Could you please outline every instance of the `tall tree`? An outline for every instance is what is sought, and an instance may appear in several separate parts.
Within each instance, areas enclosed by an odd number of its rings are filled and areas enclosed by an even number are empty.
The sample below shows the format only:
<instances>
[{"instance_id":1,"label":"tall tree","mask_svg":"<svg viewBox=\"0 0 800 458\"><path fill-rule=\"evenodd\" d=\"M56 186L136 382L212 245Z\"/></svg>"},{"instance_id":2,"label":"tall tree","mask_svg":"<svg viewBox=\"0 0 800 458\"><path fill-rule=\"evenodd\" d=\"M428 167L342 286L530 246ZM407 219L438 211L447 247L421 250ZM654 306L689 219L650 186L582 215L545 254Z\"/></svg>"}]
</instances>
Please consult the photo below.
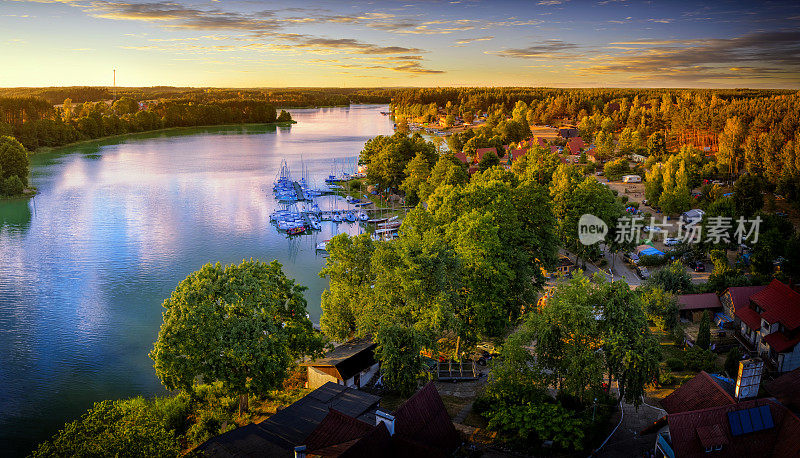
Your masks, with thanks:
<instances>
[{"instance_id":1,"label":"tall tree","mask_svg":"<svg viewBox=\"0 0 800 458\"><path fill-rule=\"evenodd\" d=\"M0 139L0 171L2 171L0 178L7 179L13 176L17 176L21 180L24 185L28 185L29 165L28 153L21 143L14 138L9 136L2 136Z\"/></svg>"},{"instance_id":2,"label":"tall tree","mask_svg":"<svg viewBox=\"0 0 800 458\"><path fill-rule=\"evenodd\" d=\"M230 393L240 396L240 413L245 408L248 393L263 394L281 385L289 369L299 357L320 355L325 345L322 337L315 332L307 315L306 302L302 294L304 288L285 276L278 261L267 263L250 260L237 265L207 264L180 283L164 303L164 321L150 356L153 360L157 375L167 389L192 393L198 380L208 383L219 381Z\"/></svg>"}]
</instances>

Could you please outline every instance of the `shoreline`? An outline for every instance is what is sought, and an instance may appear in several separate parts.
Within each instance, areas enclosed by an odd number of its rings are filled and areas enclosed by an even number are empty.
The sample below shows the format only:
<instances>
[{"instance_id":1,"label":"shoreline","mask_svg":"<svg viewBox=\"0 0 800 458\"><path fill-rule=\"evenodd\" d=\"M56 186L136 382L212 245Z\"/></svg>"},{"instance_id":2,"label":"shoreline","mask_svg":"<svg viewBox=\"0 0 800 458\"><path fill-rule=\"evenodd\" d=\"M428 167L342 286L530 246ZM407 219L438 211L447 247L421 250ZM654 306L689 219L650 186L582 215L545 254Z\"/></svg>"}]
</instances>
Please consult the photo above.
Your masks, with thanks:
<instances>
[{"instance_id":1,"label":"shoreline","mask_svg":"<svg viewBox=\"0 0 800 458\"><path fill-rule=\"evenodd\" d=\"M142 134L148 134L162 132L201 128L222 127L245 126L289 126L298 122L293 120L289 121L266 123L247 123L225 124L200 125L194 126L180 126L135 132L131 132L100 137L73 142L59 146L51 147L40 147L31 152L35 155L49 153L56 150L94 142L103 141L119 137Z\"/></svg>"}]
</instances>

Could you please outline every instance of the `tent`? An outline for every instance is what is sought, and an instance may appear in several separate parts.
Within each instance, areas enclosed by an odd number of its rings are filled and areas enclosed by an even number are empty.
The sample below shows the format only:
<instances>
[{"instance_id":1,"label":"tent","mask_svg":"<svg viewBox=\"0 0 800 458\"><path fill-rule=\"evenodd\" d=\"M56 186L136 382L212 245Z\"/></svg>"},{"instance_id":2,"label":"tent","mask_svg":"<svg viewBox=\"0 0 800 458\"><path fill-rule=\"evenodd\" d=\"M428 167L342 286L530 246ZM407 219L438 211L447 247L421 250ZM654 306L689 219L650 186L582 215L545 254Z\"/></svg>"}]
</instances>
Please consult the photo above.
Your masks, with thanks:
<instances>
[{"instance_id":1,"label":"tent","mask_svg":"<svg viewBox=\"0 0 800 458\"><path fill-rule=\"evenodd\" d=\"M641 245L637 247L637 252L639 256L664 256L664 253L653 247L648 245Z\"/></svg>"}]
</instances>

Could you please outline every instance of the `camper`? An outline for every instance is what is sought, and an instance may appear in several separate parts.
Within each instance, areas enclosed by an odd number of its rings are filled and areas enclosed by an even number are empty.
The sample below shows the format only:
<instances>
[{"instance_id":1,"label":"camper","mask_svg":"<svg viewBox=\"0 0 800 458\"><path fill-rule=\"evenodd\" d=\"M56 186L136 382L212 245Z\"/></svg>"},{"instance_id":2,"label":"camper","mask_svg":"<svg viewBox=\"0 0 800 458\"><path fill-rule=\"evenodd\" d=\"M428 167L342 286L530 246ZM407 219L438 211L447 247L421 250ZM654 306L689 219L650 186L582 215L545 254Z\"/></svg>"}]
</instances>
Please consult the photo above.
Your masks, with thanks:
<instances>
[{"instance_id":1,"label":"camper","mask_svg":"<svg viewBox=\"0 0 800 458\"><path fill-rule=\"evenodd\" d=\"M625 183L637 183L641 182L641 177L638 175L624 175L622 181Z\"/></svg>"}]
</instances>

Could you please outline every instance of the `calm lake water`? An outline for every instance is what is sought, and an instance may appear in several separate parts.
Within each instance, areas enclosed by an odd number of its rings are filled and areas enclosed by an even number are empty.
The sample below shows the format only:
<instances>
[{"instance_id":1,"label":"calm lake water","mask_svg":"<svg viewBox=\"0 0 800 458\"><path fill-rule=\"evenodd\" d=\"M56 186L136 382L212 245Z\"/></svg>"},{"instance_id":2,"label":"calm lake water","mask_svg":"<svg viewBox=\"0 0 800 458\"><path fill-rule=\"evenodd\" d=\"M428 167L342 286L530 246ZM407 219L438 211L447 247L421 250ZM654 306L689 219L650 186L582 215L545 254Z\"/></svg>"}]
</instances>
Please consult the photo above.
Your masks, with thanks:
<instances>
[{"instance_id":1,"label":"calm lake water","mask_svg":"<svg viewBox=\"0 0 800 458\"><path fill-rule=\"evenodd\" d=\"M324 260L315 254L315 244L339 232L358 232L356 225L325 223L320 233L289 239L267 221L277 205L272 196L272 184L283 157L299 175L301 161L319 184L331 171L335 160L354 159L368 138L393 132L390 119L378 113L386 106L357 106L290 111L298 123L289 127L253 125L190 129L137 135L76 146L33 157L31 183L40 190L34 200L0 201L0 456L24 454L98 400L164 394L148 356L161 324L162 302L180 281L207 262L235 263L249 257L282 262L286 274L309 288L306 294L310 316L317 323L320 315L320 296L328 281L317 277Z\"/></svg>"}]
</instances>

